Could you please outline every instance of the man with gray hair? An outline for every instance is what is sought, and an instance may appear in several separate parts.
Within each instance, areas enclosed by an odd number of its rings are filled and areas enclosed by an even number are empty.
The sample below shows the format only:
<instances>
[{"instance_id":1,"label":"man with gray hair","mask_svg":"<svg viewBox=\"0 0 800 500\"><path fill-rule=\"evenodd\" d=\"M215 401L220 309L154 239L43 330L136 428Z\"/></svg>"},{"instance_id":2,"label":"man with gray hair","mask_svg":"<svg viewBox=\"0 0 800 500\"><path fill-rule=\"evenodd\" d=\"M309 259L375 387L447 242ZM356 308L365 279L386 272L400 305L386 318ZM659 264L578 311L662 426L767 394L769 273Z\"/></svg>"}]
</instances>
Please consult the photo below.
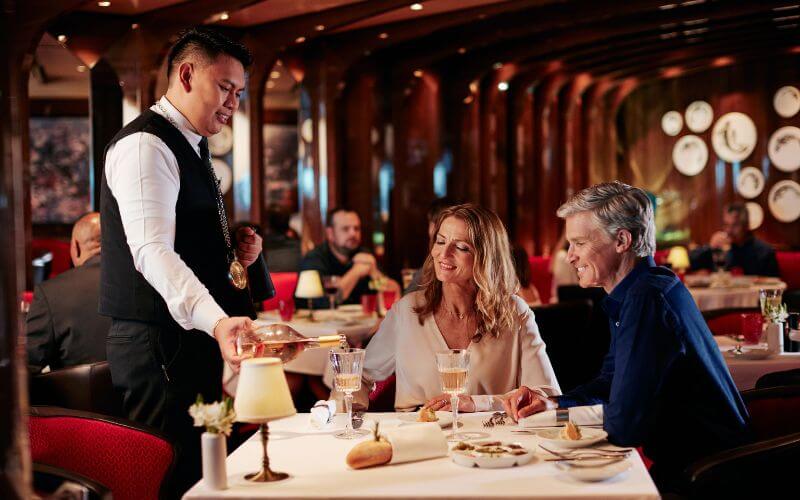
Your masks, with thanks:
<instances>
[{"instance_id":1,"label":"man with gray hair","mask_svg":"<svg viewBox=\"0 0 800 500\"><path fill-rule=\"evenodd\" d=\"M643 446L645 454L655 462L651 472L661 492L679 490L681 474L687 465L700 458L749 441L749 416L712 335L688 291L669 269L656 266L652 256L655 249L655 228L651 202L643 190L616 181L596 185L581 191L558 209L557 215L566 220L566 233L569 243L568 262L577 269L580 287L603 287L608 294L604 306L609 318L612 340L600 373L594 380L559 397L545 398L524 386L508 395L505 401L506 411L515 419L555 408L557 417L569 419L569 407L591 405L603 416L603 425L612 443L623 446Z\"/></svg>"}]
</instances>

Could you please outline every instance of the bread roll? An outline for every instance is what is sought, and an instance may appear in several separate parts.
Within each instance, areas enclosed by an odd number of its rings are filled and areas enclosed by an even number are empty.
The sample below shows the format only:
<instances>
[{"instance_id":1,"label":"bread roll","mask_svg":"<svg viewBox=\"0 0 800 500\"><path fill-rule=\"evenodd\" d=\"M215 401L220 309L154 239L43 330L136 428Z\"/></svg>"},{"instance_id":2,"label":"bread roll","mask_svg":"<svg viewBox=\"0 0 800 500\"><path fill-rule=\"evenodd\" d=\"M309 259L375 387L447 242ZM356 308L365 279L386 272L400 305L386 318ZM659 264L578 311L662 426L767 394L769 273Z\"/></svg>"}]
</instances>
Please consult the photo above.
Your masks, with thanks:
<instances>
[{"instance_id":1,"label":"bread roll","mask_svg":"<svg viewBox=\"0 0 800 500\"><path fill-rule=\"evenodd\" d=\"M346 457L346 461L347 465L354 469L359 469L373 466L386 464L390 462L392 457L392 445L387 441L381 439L379 440L371 440L360 443L353 447Z\"/></svg>"}]
</instances>

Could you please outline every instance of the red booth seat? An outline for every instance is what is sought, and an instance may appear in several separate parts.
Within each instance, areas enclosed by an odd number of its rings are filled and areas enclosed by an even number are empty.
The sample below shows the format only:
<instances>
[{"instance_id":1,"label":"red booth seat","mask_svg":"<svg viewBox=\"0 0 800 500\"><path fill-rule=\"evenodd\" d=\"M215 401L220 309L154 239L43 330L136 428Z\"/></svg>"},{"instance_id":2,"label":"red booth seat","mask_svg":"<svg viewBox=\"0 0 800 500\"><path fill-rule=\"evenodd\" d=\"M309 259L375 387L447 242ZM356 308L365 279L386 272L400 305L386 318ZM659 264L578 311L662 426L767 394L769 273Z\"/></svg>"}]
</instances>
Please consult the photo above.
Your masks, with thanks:
<instances>
[{"instance_id":1,"label":"red booth seat","mask_svg":"<svg viewBox=\"0 0 800 500\"><path fill-rule=\"evenodd\" d=\"M276 290L276 296L263 302L263 311L279 309L279 301L284 300L284 301L293 300L293 296L296 286L298 277L298 273L290 272L278 272L270 274Z\"/></svg>"},{"instance_id":2,"label":"red booth seat","mask_svg":"<svg viewBox=\"0 0 800 500\"><path fill-rule=\"evenodd\" d=\"M529 260L531 268L531 278L534 285L539 293L542 303L546 304L550 302L553 276L550 270L550 266L551 256L530 256Z\"/></svg>"},{"instance_id":3,"label":"red booth seat","mask_svg":"<svg viewBox=\"0 0 800 500\"><path fill-rule=\"evenodd\" d=\"M776 255L779 267L781 279L787 284L787 290L800 289L800 252L778 251Z\"/></svg>"},{"instance_id":4,"label":"red booth seat","mask_svg":"<svg viewBox=\"0 0 800 500\"><path fill-rule=\"evenodd\" d=\"M33 239L31 243L33 257L41 255L47 252L51 253L53 257L49 278L54 277L61 273L70 269L72 264L70 254L70 246L69 242L55 239Z\"/></svg>"}]
</instances>

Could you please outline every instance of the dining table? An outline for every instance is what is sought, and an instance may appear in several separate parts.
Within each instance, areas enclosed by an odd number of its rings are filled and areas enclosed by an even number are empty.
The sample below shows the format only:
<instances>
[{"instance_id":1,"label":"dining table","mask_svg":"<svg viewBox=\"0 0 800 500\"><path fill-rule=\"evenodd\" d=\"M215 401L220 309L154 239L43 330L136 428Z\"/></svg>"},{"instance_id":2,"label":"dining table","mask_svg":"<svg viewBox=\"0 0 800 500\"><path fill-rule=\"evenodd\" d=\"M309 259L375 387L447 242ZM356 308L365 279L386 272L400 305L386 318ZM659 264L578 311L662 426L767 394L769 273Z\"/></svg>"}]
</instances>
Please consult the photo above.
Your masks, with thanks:
<instances>
[{"instance_id":1,"label":"dining table","mask_svg":"<svg viewBox=\"0 0 800 500\"><path fill-rule=\"evenodd\" d=\"M759 378L765 374L794 369L800 369L800 352L784 352L771 354L762 359L747 359L746 357L734 355L731 351L738 342L728 336L715 336L714 338L718 345L734 382L740 391L754 389Z\"/></svg>"},{"instance_id":2,"label":"dining table","mask_svg":"<svg viewBox=\"0 0 800 500\"><path fill-rule=\"evenodd\" d=\"M533 458L528 464L496 469L465 467L452 462L452 444L447 456L426 460L355 470L348 467L345 460L347 454L359 440L336 439L332 434L344 425L345 415L337 415L330 428L315 429L310 423L309 413L299 414L269 423L268 455L271 469L288 473L290 479L272 483L251 483L243 475L258 470L262 461L262 445L258 432L229 455L226 462L228 489L211 491L201 480L184 495L185 500L270 498L277 499L323 498L336 499L452 499L589 498L650 500L659 498L659 493L638 453L630 452L625 459L626 471L602 481L588 482L573 477L562 463L547 460L555 457L539 447L540 437L534 433L517 434L519 427L514 423L489 427L482 425L492 413L473 413L461 415L461 432L485 432L486 439L517 443L535 452ZM415 425L399 420L404 414L392 413L365 413L363 425L368 426L381 421L381 428L399 425ZM608 443L602 443L604 448L611 447Z\"/></svg>"},{"instance_id":3,"label":"dining table","mask_svg":"<svg viewBox=\"0 0 800 500\"><path fill-rule=\"evenodd\" d=\"M708 311L721 309L760 308L759 291L766 288L783 290L787 287L786 283L777 278L756 276L721 276L713 274L705 275L687 275L684 279L686 286L696 303L700 311Z\"/></svg>"}]
</instances>

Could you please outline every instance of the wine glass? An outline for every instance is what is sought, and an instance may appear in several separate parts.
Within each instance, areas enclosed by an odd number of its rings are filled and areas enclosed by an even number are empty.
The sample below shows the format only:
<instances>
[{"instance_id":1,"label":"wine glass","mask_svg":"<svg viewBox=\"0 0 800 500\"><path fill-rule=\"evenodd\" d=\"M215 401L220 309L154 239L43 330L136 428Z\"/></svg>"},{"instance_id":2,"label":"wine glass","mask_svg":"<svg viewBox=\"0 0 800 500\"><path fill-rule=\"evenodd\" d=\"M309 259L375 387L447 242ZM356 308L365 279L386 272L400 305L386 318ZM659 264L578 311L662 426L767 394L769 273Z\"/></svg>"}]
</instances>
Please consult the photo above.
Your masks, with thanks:
<instances>
[{"instance_id":1,"label":"wine glass","mask_svg":"<svg viewBox=\"0 0 800 500\"><path fill-rule=\"evenodd\" d=\"M458 417L459 395L466 390L467 373L469 368L469 352L465 349L450 349L450 350L436 353L437 367L440 377L442 391L451 396L451 407L453 415L453 421L451 433L448 439L450 441L457 441L464 438L455 430L458 428Z\"/></svg>"},{"instance_id":2,"label":"wine glass","mask_svg":"<svg viewBox=\"0 0 800 500\"><path fill-rule=\"evenodd\" d=\"M726 263L727 259L727 251L723 249L714 249L712 252L712 258L714 266L715 271L720 272L725 270Z\"/></svg>"},{"instance_id":3,"label":"wine glass","mask_svg":"<svg viewBox=\"0 0 800 500\"><path fill-rule=\"evenodd\" d=\"M330 359L334 374L334 389L345 393L344 401L347 414L346 426L345 430L335 434L335 437L343 439L352 439L370 433L365 429L354 429L352 423L352 412L353 393L360 389L365 350L357 348L343 348L330 351Z\"/></svg>"},{"instance_id":4,"label":"wine glass","mask_svg":"<svg viewBox=\"0 0 800 500\"><path fill-rule=\"evenodd\" d=\"M323 279L323 285L324 289L329 301L329 306L332 311L336 309L337 296L339 291L339 281L340 277L332 275L330 276L325 276Z\"/></svg>"}]
</instances>

